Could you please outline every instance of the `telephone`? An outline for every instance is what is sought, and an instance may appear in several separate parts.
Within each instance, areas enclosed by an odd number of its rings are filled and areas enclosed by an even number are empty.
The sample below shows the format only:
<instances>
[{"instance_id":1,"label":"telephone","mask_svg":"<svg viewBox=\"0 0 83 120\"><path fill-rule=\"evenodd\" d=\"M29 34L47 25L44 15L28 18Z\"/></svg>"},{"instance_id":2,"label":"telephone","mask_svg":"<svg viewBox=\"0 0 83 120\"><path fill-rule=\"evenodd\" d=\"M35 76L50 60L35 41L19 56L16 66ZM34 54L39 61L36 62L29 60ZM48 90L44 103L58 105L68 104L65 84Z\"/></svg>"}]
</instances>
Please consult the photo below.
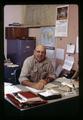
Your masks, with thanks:
<instances>
[{"instance_id":1,"label":"telephone","mask_svg":"<svg viewBox=\"0 0 83 120\"><path fill-rule=\"evenodd\" d=\"M79 80L79 71L78 70L76 71L75 72L72 77L72 79L76 79Z\"/></svg>"},{"instance_id":2,"label":"telephone","mask_svg":"<svg viewBox=\"0 0 83 120\"><path fill-rule=\"evenodd\" d=\"M71 79L69 78L76 79L78 80L79 78L79 70L74 70L68 71L64 69L63 70L61 65L60 64L57 68L55 73L57 77L65 77Z\"/></svg>"}]
</instances>

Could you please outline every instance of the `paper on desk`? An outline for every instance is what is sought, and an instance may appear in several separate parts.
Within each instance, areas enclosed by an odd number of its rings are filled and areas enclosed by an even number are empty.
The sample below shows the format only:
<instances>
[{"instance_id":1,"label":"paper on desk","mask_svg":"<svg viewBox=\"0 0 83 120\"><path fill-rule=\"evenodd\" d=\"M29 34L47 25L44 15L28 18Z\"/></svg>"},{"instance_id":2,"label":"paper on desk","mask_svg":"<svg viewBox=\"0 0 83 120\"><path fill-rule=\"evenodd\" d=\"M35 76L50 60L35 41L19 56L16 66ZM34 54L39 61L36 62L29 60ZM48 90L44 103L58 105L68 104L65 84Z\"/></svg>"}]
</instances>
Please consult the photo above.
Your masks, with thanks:
<instances>
[{"instance_id":1,"label":"paper on desk","mask_svg":"<svg viewBox=\"0 0 83 120\"><path fill-rule=\"evenodd\" d=\"M11 64L7 65L7 67L18 67L20 65L14 64Z\"/></svg>"},{"instance_id":2,"label":"paper on desk","mask_svg":"<svg viewBox=\"0 0 83 120\"><path fill-rule=\"evenodd\" d=\"M71 88L73 88L73 84L72 83L62 82L62 85L66 85Z\"/></svg>"},{"instance_id":3,"label":"paper on desk","mask_svg":"<svg viewBox=\"0 0 83 120\"><path fill-rule=\"evenodd\" d=\"M52 83L49 83L45 85L44 89L47 90L45 89L50 89L56 87L57 87L57 85Z\"/></svg>"},{"instance_id":4,"label":"paper on desk","mask_svg":"<svg viewBox=\"0 0 83 120\"><path fill-rule=\"evenodd\" d=\"M34 88L26 86L27 89L34 93L38 93L42 91L43 90L38 90Z\"/></svg>"},{"instance_id":5,"label":"paper on desk","mask_svg":"<svg viewBox=\"0 0 83 120\"><path fill-rule=\"evenodd\" d=\"M8 86L4 86L4 93L5 95L9 93L12 93L21 91L21 89L20 89L14 85L9 86L11 85L6 85Z\"/></svg>"},{"instance_id":6,"label":"paper on desk","mask_svg":"<svg viewBox=\"0 0 83 120\"><path fill-rule=\"evenodd\" d=\"M59 92L52 89L48 90L47 90L38 94L42 95L45 96L45 97L57 94L59 94Z\"/></svg>"},{"instance_id":7,"label":"paper on desk","mask_svg":"<svg viewBox=\"0 0 83 120\"><path fill-rule=\"evenodd\" d=\"M13 84L12 83L6 82L4 82L4 86L8 86Z\"/></svg>"},{"instance_id":8,"label":"paper on desk","mask_svg":"<svg viewBox=\"0 0 83 120\"><path fill-rule=\"evenodd\" d=\"M62 68L68 70L69 72L72 68L74 63L74 57L72 56L68 56L70 55L66 54L65 60L63 65Z\"/></svg>"},{"instance_id":9,"label":"paper on desk","mask_svg":"<svg viewBox=\"0 0 83 120\"><path fill-rule=\"evenodd\" d=\"M30 90L31 92L35 93L39 93L45 91L47 89L52 88L58 86L51 83L47 83L49 84L46 84L44 88L42 90L38 90L34 88L26 86L26 88Z\"/></svg>"}]
</instances>

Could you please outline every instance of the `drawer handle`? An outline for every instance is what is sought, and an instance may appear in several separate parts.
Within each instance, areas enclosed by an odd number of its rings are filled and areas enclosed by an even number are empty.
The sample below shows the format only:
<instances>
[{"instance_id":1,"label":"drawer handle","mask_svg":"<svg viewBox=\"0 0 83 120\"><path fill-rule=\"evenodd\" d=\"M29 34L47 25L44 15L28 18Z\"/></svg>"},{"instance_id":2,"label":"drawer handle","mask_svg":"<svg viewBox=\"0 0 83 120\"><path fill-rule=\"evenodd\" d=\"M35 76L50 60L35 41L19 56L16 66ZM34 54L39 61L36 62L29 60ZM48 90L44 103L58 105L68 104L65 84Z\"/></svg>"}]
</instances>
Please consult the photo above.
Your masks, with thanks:
<instances>
[{"instance_id":1,"label":"drawer handle","mask_svg":"<svg viewBox=\"0 0 83 120\"><path fill-rule=\"evenodd\" d=\"M29 47L31 46L26 46L27 49L31 48Z\"/></svg>"}]
</instances>

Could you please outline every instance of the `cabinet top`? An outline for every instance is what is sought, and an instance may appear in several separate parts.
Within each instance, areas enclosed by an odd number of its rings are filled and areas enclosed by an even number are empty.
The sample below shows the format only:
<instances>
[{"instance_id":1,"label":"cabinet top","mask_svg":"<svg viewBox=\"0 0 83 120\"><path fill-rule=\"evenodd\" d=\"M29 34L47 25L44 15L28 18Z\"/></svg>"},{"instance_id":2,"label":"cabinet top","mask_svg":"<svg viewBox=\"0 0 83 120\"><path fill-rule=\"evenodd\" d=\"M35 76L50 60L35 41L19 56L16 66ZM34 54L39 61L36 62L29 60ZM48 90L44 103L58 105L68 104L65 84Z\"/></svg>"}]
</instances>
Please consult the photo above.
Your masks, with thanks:
<instances>
[{"instance_id":1,"label":"cabinet top","mask_svg":"<svg viewBox=\"0 0 83 120\"><path fill-rule=\"evenodd\" d=\"M29 28L26 26L7 26L4 28Z\"/></svg>"}]
</instances>

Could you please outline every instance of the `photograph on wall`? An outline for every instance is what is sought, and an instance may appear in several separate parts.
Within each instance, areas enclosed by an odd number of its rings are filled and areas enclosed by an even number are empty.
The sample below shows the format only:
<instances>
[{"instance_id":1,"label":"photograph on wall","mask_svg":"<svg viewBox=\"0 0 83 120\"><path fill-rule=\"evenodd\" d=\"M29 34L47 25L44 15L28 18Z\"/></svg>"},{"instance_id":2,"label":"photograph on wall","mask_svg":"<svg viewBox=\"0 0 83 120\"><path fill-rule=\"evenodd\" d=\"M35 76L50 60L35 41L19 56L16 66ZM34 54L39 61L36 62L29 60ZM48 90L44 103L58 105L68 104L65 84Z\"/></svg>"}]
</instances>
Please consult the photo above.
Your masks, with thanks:
<instances>
[{"instance_id":1,"label":"photograph on wall","mask_svg":"<svg viewBox=\"0 0 83 120\"><path fill-rule=\"evenodd\" d=\"M61 20L69 18L68 17L68 6L61 6L63 7L58 7L57 10L57 20Z\"/></svg>"},{"instance_id":2,"label":"photograph on wall","mask_svg":"<svg viewBox=\"0 0 83 120\"><path fill-rule=\"evenodd\" d=\"M55 14L57 15L56 20L56 27L55 36L58 37L67 37L68 35L68 11L69 13L68 8L69 10L68 6L69 7L68 5L64 5L64 6L57 7L56 10L57 13Z\"/></svg>"}]
</instances>

